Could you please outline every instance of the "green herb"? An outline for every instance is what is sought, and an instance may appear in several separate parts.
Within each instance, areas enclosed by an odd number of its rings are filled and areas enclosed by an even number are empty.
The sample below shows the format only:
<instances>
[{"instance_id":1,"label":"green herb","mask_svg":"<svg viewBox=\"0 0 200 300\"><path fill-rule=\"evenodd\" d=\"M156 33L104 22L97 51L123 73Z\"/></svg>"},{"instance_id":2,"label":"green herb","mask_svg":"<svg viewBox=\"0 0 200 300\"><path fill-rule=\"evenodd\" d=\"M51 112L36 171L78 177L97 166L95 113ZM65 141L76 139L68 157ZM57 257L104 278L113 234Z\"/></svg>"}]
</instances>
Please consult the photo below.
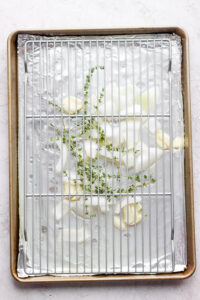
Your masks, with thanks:
<instances>
[{"instance_id":1,"label":"green herb","mask_svg":"<svg viewBox=\"0 0 200 300\"><path fill-rule=\"evenodd\" d=\"M84 87L84 114L88 113L87 112L88 97L90 82L91 84L91 79L96 69L97 71L98 69L98 68L102 70L104 70L104 66L100 66L98 67L94 67L90 69L88 75L86 77L86 81Z\"/></svg>"},{"instance_id":2,"label":"green herb","mask_svg":"<svg viewBox=\"0 0 200 300\"><path fill-rule=\"evenodd\" d=\"M60 106L57 104L51 101L48 101L48 103L57 108L60 113L62 110L61 106Z\"/></svg>"},{"instance_id":3,"label":"green herb","mask_svg":"<svg viewBox=\"0 0 200 300\"><path fill-rule=\"evenodd\" d=\"M155 183L156 181L156 179L152 177L154 176L151 174L150 173L150 177L151 183Z\"/></svg>"},{"instance_id":4,"label":"green herb","mask_svg":"<svg viewBox=\"0 0 200 300\"><path fill-rule=\"evenodd\" d=\"M63 171L64 176L68 177L68 174L66 170Z\"/></svg>"},{"instance_id":5,"label":"green herb","mask_svg":"<svg viewBox=\"0 0 200 300\"><path fill-rule=\"evenodd\" d=\"M141 182L140 176L138 175L136 175L135 179L137 182Z\"/></svg>"},{"instance_id":6,"label":"green herb","mask_svg":"<svg viewBox=\"0 0 200 300\"><path fill-rule=\"evenodd\" d=\"M136 189L155 183L155 179L152 174L150 176L144 175L141 177L138 173L134 176L122 175L129 180L131 180L131 184L128 184L127 188L121 187L112 187L110 182L106 179L111 179L120 182L122 176L118 167L118 174L110 174L105 171L105 167L99 164L97 158L89 160L90 161L84 159L82 143L76 137L72 132L72 129L66 129L64 122L62 130L56 127L54 123L50 123L50 126L53 127L57 135L55 140L61 139L70 151L76 163L77 175L77 179L73 180L74 184L78 183L85 193L107 194L107 202L111 201L112 197L118 198L118 194L133 193ZM99 145L99 150L104 144L108 152L114 151L117 152L125 152L125 147L121 145L119 146L114 146L110 143L106 145L105 140L105 133L94 117L88 117L86 116L78 122L74 128L80 140L90 136L90 129L97 129L98 138L96 141ZM95 67L90 69L85 81L84 90L84 115L87 114L88 96L91 79L95 70L99 69L104 70L103 66ZM98 98L98 104L93 108L98 109L98 105L102 102L104 95L104 89L103 87ZM61 112L61 107L54 103L49 101L49 103L57 108ZM85 214L89 215L88 208L88 204L85 207ZM69 177L67 171L63 171L64 176ZM115 154L113 158L117 161L117 157ZM54 141L51 137L50 141ZM139 150L135 150L136 154Z\"/></svg>"},{"instance_id":7,"label":"green herb","mask_svg":"<svg viewBox=\"0 0 200 300\"><path fill-rule=\"evenodd\" d=\"M107 143L106 148L108 151L112 151L112 144L108 144Z\"/></svg>"}]
</instances>

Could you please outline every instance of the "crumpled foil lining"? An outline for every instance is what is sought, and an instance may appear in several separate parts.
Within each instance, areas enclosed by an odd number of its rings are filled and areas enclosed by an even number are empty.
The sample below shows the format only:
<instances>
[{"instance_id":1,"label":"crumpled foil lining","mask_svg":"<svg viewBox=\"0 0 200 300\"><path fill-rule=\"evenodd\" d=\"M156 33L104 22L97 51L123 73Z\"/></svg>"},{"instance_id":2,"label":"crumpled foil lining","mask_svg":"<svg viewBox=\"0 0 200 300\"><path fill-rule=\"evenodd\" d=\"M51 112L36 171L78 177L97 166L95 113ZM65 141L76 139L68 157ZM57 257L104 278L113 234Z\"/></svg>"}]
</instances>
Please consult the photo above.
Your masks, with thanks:
<instances>
[{"instance_id":1,"label":"crumpled foil lining","mask_svg":"<svg viewBox=\"0 0 200 300\"><path fill-rule=\"evenodd\" d=\"M122 253L120 257L120 231L115 230L115 269L113 270L112 234L113 232L111 212L103 215L99 214L101 228L100 241L98 239L98 218L92 218L92 226L93 230L92 239L90 235L91 221L78 218L78 227L82 228L85 223L86 237L85 243L78 243L78 255L76 251L76 241L70 241L70 260L69 256L69 243L68 238L64 236L64 249L61 244L61 224L54 222L54 204L61 201L61 197L51 198L42 197L40 202L38 197L33 198L29 197L26 203L26 215L24 215L24 190L25 186L24 169L25 158L24 147L25 138L24 131L24 104L26 99L27 114L46 113L46 104L48 99L54 99L56 103L60 103L61 99L60 88L61 80L66 83L62 91L63 95L68 95L68 84L73 88L74 83L70 81L67 66L67 46L63 45L62 67L63 77L60 76L61 64L61 47L56 43L56 66L52 66L54 51L50 49L48 58L49 70L39 69L39 62L42 57L44 65L48 62L44 51L36 47L33 54L26 52L27 58L25 65L25 46L27 41L56 40L87 40L94 39L108 40L144 38L153 39L164 38L169 39L171 44L172 62L171 66L172 70L172 107L173 137L184 135L183 108L181 89L181 56L182 50L180 37L173 34L154 34L90 37L55 36L51 37L21 34L18 37L18 63L19 139L19 217L20 221L18 265L17 269L19 277L23 277L49 274L56 275L69 275L77 272L76 260L78 256L78 269L79 275L88 272L92 274L105 273L106 264L108 273L127 273L128 260L127 255L127 240L129 236L129 272L134 274L136 266L139 273L147 273L172 272L171 213L171 204L170 197L153 196L149 199L144 197L143 204L143 228L141 223L121 233ZM33 190L33 176L34 178L34 193L47 193L61 192L61 180L58 176L55 188L54 167L54 159L59 160L59 151L55 154L54 150L47 147L49 142L48 138L54 135L50 128L47 136L47 124L43 121L40 129L40 122L35 120L34 127L30 118L26 126L26 150L29 168L26 177L27 186L26 192L31 194ZM174 272L183 271L187 265L184 181L184 149L173 150L174 196L174 251L175 265ZM169 60L164 50L163 63L163 90L164 112L169 114L169 97L168 74ZM49 96L47 100L47 88L44 81L40 87L38 81L41 71L52 79L54 74L56 68L55 88L51 85L48 89ZM163 192L162 188L163 184L162 159L157 162L157 182L158 192ZM77 94L81 99L83 88L81 74L77 74ZM165 167L165 191L169 193L170 181L169 167ZM136 86L139 81L139 55L135 55ZM113 83L116 84L117 64L116 65L117 56L114 55L113 72ZM99 65L103 64L103 53L104 49L100 47L99 52ZM34 132L34 168L33 170L32 143L32 128ZM169 166L170 155L169 151L165 151L165 165ZM70 227L75 226L76 216L71 214ZM154 51L149 51L149 64L153 63ZM149 202L151 200L151 227L149 230ZM69 220L67 216L63 223L64 228L69 228ZM47 167L49 171L49 191L46 183ZM131 82L131 76L128 71L126 75L122 73L122 79L127 75L127 80ZM77 61L81 60L81 46L77 53ZM166 226L164 230L163 211L165 206ZM125 66L125 56L122 54L120 64ZM34 79L32 75L33 57L36 64L34 71ZM107 237L107 261L105 257L105 241ZM159 46L155 51L157 57L161 57ZM165 130L169 132L169 124L165 121L164 126ZM28 88L26 98L24 93L26 79ZM146 66L142 61L142 72L146 73ZM157 88L160 89L159 82L160 74L157 74ZM85 66L84 79L88 71L87 62ZM151 185L151 193L156 192L156 187ZM86 46L84 54L87 61L88 50ZM39 149L42 149L42 160L39 159ZM94 83L92 94L96 92L96 83ZM160 63L158 58L156 68L160 69ZM136 245L134 241L135 230L137 232ZM71 45L70 50L73 57L74 49ZM146 89L144 77L142 90ZM53 109L49 108L48 114L54 113ZM155 172L155 165L151 167L151 172ZM157 108L159 113L160 104L158 99ZM34 97L34 104L32 112L32 97ZM144 188L142 192L149 192L148 188ZM41 184L39 184L39 169L41 172L40 176ZM91 273L91 252L93 269ZM39 107L39 97L43 106ZM149 236L151 230L151 249ZM47 155L49 159L49 166L47 166ZM156 202L158 218L156 220ZM107 221L107 233L104 229ZM71 71L74 76L74 70L72 66ZM151 79L150 87L154 86ZM140 49L145 54L146 49ZM165 256L164 245L167 252ZM108 53L106 59L110 59ZM23 229L26 222L26 230ZM142 239L142 229L144 235ZM127 63L130 68L128 59Z\"/></svg>"}]
</instances>

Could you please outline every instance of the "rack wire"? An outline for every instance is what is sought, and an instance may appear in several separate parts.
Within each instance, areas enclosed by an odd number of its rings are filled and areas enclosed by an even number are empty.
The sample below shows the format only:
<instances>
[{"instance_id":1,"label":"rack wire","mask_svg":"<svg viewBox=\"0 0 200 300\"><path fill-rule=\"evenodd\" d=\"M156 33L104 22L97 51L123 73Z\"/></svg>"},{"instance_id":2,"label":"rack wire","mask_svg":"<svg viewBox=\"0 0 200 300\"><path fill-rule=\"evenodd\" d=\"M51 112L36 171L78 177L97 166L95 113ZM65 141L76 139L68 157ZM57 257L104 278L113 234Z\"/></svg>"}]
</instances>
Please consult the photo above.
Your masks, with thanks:
<instances>
[{"instance_id":1,"label":"rack wire","mask_svg":"<svg viewBox=\"0 0 200 300\"><path fill-rule=\"evenodd\" d=\"M168 151L162 149L162 158L158 158L158 148L155 137L149 134L153 121L155 130L162 129L162 148L164 148L165 138L164 132L167 132L173 141L171 78L171 66L172 62L171 43L169 39L91 39L80 39L69 40L28 40L25 45L24 122L24 232L26 243L25 247L24 266L26 274L33 275L55 274L60 275L84 274L163 273L174 272L174 229L173 152L171 143ZM140 140L146 143L148 150L148 168L144 169L144 143L140 144L140 172L136 172L135 168L130 170L128 164L130 152L126 150L125 164L122 160L125 151L119 146L119 157L117 167L114 156L114 130L118 126L118 144L122 145L122 138L124 134L127 144L131 125L135 149L137 144L136 137L136 121L139 122ZM85 135L88 123L90 133L92 129L94 119L97 125L96 131L100 132L101 125L104 124L104 142L107 146L108 132L107 124L111 125L112 130L110 142L112 146L110 161L101 155L102 144L99 135L96 141L97 149L96 163L98 172L95 182L97 189L93 191L94 162L92 154L92 138L90 138L90 156L88 161L83 147L86 138L78 137L80 124ZM122 202L125 196L126 202L128 224L130 219L129 204L134 202L136 208L136 197L141 197L141 222L123 230ZM63 99L72 95L86 102L89 108L86 112L78 110L76 101L75 113L71 113L69 100L69 113L64 112ZM64 148L66 143L69 151L72 139L77 153L68 160L68 166L64 167ZM129 85L131 88L132 105L136 96L136 85L139 89L139 103L140 111L135 111L136 105L130 113L129 101L130 97ZM103 111L93 111L91 107L102 91L103 86ZM82 193L79 190L78 157L79 153L83 159ZM114 225L116 200L120 206L120 228L116 229ZM67 169L69 182L75 182L75 193L69 184L68 193L64 193L65 169ZM96 215L86 215L85 210L91 207L97 197ZM155 164L150 168L151 147L155 149ZM104 169L104 184L107 188L101 191L101 165ZM121 177L125 174L127 178L125 182L120 179L117 184L114 176L117 171ZM151 184L141 184L143 179L152 178L152 169L155 178ZM154 92L153 100L155 108L151 112L150 85ZM61 173L56 175L56 166L60 156L61 160ZM106 198L103 215L100 211L102 197ZM146 90L146 111L143 110L143 94ZM141 186L129 191L130 183ZM137 160L137 152L134 150L133 161ZM86 160L90 169L88 180ZM77 151L77 145L82 145L81 152ZM56 146L61 140L59 154ZM72 196L81 200L69 201ZM125 125L124 133L121 128L123 121ZM136 209L134 209L134 218L136 221ZM111 100L111 110L107 105ZM117 81L117 89L113 83ZM86 82L89 77L88 89ZM118 104L118 114L115 108ZM132 181L127 180L131 175ZM158 85L160 93L158 98ZM144 122L147 128L145 132ZM122 96L121 90L125 91Z\"/></svg>"}]
</instances>

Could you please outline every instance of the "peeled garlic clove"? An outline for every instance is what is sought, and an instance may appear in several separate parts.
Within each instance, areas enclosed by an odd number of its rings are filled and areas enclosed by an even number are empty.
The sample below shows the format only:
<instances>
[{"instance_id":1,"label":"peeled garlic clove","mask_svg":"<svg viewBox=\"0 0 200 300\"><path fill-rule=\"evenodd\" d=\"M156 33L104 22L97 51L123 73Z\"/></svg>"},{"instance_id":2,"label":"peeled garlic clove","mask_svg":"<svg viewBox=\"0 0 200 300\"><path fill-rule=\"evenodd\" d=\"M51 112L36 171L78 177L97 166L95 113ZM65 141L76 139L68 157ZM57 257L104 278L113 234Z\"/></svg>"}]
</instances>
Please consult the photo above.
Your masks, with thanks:
<instances>
[{"instance_id":1,"label":"peeled garlic clove","mask_svg":"<svg viewBox=\"0 0 200 300\"><path fill-rule=\"evenodd\" d=\"M128 225L134 225L135 223L135 218L134 214L135 210L134 208L134 204L130 203L132 204L127 205L129 206L124 206L122 209L123 219L125 224Z\"/></svg>"},{"instance_id":2,"label":"peeled garlic clove","mask_svg":"<svg viewBox=\"0 0 200 300\"><path fill-rule=\"evenodd\" d=\"M142 207L139 203L141 201L141 197L140 196L130 197L129 195L129 198L125 197L121 197L121 199L117 201L116 201L114 213L116 214L120 214L120 210L124 207L130 204L135 204L136 202L136 205L140 205Z\"/></svg>"},{"instance_id":3,"label":"peeled garlic clove","mask_svg":"<svg viewBox=\"0 0 200 300\"><path fill-rule=\"evenodd\" d=\"M163 132L163 131L159 129L158 131L157 129L156 137L157 145L161 148L165 150L171 149L170 148L170 138L168 134Z\"/></svg>"},{"instance_id":4,"label":"peeled garlic clove","mask_svg":"<svg viewBox=\"0 0 200 300\"><path fill-rule=\"evenodd\" d=\"M81 189L80 184L79 186L78 184L76 189L76 184L68 182L69 181L65 181L64 184L64 194L70 194L70 196L66 196L65 199L74 201L79 200L81 196L79 196L78 194L82 194L83 192L82 187ZM77 194L78 196L74 196L72 195L76 195Z\"/></svg>"},{"instance_id":5,"label":"peeled garlic clove","mask_svg":"<svg viewBox=\"0 0 200 300\"><path fill-rule=\"evenodd\" d=\"M137 206L137 203L136 206L132 203L130 203L127 207L127 205L122 208L123 219L125 224L131 226L135 225L136 224L141 221L142 217L140 212L141 210L141 205ZM136 208L136 213L135 210L135 206ZM135 219L136 216L136 221Z\"/></svg>"},{"instance_id":6,"label":"peeled garlic clove","mask_svg":"<svg viewBox=\"0 0 200 300\"><path fill-rule=\"evenodd\" d=\"M67 97L63 99L63 109L65 113L70 114L74 114L81 110L83 107L83 102L82 100L77 98L73 96L68 97L70 98Z\"/></svg>"},{"instance_id":7,"label":"peeled garlic clove","mask_svg":"<svg viewBox=\"0 0 200 300\"><path fill-rule=\"evenodd\" d=\"M116 229L121 230L125 230L127 227L122 218L121 217L121 221L120 222L120 217L121 216L117 215L115 216L114 217L114 225ZM121 226L120 224L121 222Z\"/></svg>"},{"instance_id":8,"label":"peeled garlic clove","mask_svg":"<svg viewBox=\"0 0 200 300\"><path fill-rule=\"evenodd\" d=\"M173 142L173 148L176 149L184 148L184 137L176 137Z\"/></svg>"}]
</instances>

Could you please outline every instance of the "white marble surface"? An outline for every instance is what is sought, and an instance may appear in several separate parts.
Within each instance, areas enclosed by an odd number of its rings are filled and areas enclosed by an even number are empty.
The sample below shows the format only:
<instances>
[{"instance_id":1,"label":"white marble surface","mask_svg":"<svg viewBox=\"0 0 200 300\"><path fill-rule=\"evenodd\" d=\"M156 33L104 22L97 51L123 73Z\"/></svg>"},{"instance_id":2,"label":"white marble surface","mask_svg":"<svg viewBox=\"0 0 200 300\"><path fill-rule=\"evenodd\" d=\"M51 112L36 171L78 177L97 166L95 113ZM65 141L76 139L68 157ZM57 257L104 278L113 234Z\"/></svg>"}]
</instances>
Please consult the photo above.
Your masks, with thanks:
<instances>
[{"instance_id":1,"label":"white marble surface","mask_svg":"<svg viewBox=\"0 0 200 300\"><path fill-rule=\"evenodd\" d=\"M190 40L191 91L193 134L194 183L195 201L196 233L197 261L200 255L200 220L199 216L200 210L200 203L198 197L200 193L200 104L199 96L200 92L200 61L199 57L200 41L200 0L194 0L97 0L25 0L0 0L0 142L0 244L0 300L19 299L63 299L105 299L139 299L199 299L200 271L198 264L195 274L189 279L184 281L147 283L120 283L66 284L50 285L46 284L38 285L26 285L15 282L10 273L9 264L9 211L8 152L8 123L7 112L7 77L6 44L8 35L17 29L48 28L127 27L160 26L166 26L173 25L182 27L188 32Z\"/></svg>"}]
</instances>

